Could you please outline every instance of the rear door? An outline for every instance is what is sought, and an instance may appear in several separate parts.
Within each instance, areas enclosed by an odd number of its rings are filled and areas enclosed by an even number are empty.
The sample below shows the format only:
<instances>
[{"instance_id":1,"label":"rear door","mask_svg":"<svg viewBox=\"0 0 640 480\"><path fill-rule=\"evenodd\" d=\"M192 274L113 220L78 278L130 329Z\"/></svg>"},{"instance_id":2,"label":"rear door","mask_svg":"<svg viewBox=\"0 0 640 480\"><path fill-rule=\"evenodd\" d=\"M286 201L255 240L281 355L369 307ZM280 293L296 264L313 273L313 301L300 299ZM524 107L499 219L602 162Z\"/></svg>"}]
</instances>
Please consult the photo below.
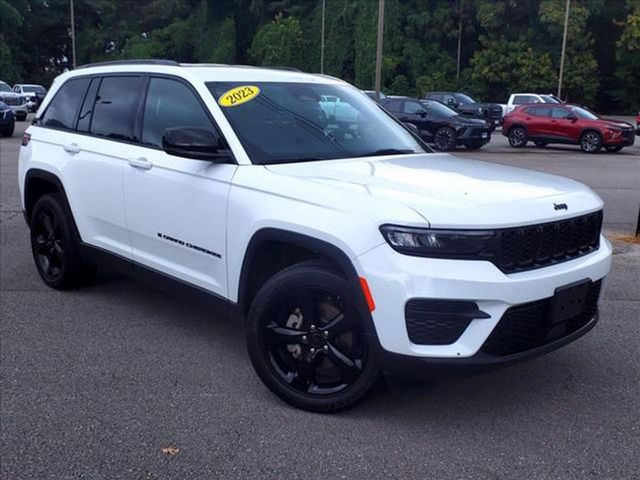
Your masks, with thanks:
<instances>
[{"instance_id":1,"label":"rear door","mask_svg":"<svg viewBox=\"0 0 640 480\"><path fill-rule=\"evenodd\" d=\"M228 163L215 163L169 155L162 148L162 137L165 129L176 127L197 127L218 130L199 93L188 83L178 78L162 76L150 76L147 80L146 97L138 115L140 122L140 144L128 151L129 157L124 176L124 191L127 221L135 260L148 267L220 295L227 297L226 266L227 203L231 180L238 166L230 159Z\"/></svg>"},{"instance_id":2,"label":"rear door","mask_svg":"<svg viewBox=\"0 0 640 480\"><path fill-rule=\"evenodd\" d=\"M124 256L131 256L124 214L123 191L123 159L120 152L127 149L123 143L132 130L132 111L139 95L140 77L81 77L68 80L55 95L37 125L45 128L38 129L37 141L44 141L50 144L51 163L58 164L69 203L81 237L84 242Z\"/></svg>"},{"instance_id":3,"label":"rear door","mask_svg":"<svg viewBox=\"0 0 640 480\"><path fill-rule=\"evenodd\" d=\"M537 106L535 107L528 107L524 109L525 119L527 122L527 129L530 137L545 137L551 135L552 133L550 129L550 107L542 106Z\"/></svg>"}]
</instances>

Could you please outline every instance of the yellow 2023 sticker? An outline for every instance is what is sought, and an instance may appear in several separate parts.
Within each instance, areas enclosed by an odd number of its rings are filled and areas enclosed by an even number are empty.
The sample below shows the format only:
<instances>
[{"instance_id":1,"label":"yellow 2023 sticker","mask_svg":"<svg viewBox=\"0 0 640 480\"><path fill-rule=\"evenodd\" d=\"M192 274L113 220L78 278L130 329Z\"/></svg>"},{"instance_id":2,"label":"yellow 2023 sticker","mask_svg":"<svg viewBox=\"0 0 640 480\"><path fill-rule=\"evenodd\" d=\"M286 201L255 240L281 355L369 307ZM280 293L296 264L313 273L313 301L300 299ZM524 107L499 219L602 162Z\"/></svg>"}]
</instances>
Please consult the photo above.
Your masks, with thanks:
<instances>
[{"instance_id":1,"label":"yellow 2023 sticker","mask_svg":"<svg viewBox=\"0 0 640 480\"><path fill-rule=\"evenodd\" d=\"M239 86L227 91L221 95L218 101L219 105L223 107L234 107L252 100L258 96L260 92L259 87L252 85L245 85L243 86Z\"/></svg>"}]
</instances>

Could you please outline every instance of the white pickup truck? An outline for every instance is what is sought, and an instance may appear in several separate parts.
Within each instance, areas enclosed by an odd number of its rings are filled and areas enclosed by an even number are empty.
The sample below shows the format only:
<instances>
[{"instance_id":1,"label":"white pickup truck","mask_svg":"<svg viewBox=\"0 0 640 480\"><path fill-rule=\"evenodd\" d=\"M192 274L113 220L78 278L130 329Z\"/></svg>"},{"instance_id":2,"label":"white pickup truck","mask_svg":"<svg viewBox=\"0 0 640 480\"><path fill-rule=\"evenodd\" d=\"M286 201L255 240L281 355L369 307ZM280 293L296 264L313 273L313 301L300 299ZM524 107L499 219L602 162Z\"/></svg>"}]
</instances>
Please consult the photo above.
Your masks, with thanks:
<instances>
[{"instance_id":1,"label":"white pickup truck","mask_svg":"<svg viewBox=\"0 0 640 480\"><path fill-rule=\"evenodd\" d=\"M517 93L510 95L509 99L506 105L506 109L503 113L506 115L515 109L519 105L539 103L565 103L560 99L552 94Z\"/></svg>"}]
</instances>

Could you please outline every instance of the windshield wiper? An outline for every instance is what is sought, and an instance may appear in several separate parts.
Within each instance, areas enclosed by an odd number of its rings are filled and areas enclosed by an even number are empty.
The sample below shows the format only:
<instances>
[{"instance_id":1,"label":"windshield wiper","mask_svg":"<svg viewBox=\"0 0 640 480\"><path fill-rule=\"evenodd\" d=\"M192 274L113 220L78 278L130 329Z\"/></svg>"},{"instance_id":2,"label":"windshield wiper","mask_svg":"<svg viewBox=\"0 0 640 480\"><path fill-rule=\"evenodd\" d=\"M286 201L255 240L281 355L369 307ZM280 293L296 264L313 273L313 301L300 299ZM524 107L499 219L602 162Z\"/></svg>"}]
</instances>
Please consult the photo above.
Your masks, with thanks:
<instances>
[{"instance_id":1,"label":"windshield wiper","mask_svg":"<svg viewBox=\"0 0 640 480\"><path fill-rule=\"evenodd\" d=\"M418 153L413 150L409 149L397 149L390 148L386 149L380 149L360 155L358 156L377 156L388 155L405 154L409 154Z\"/></svg>"}]
</instances>

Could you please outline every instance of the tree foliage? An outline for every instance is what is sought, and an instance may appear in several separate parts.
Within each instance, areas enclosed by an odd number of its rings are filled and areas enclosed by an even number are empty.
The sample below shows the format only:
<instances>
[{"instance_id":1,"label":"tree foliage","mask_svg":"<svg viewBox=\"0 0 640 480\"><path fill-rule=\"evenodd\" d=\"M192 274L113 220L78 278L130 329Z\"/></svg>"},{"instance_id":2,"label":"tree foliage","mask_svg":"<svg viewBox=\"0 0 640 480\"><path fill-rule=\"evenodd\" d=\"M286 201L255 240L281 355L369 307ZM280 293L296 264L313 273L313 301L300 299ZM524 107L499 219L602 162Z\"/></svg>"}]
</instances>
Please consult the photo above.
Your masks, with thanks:
<instances>
[{"instance_id":1,"label":"tree foliage","mask_svg":"<svg viewBox=\"0 0 640 480\"><path fill-rule=\"evenodd\" d=\"M431 89L462 90L486 100L504 101L512 91L556 92L565 13L565 0L386 0L382 82L388 93L420 95ZM171 58L179 61L291 66L310 71L320 71L321 0L75 0L78 64L120 58ZM640 73L640 0L571 0L563 94L569 100L592 105L605 112L636 110L640 102L637 79ZM69 0L0 0L0 76L9 83L20 81L46 83L70 65L72 56L69 34ZM340 77L362 88L374 87L378 2L373 0L326 0L326 22L325 73ZM458 44L460 39L460 68L458 72Z\"/></svg>"}]
</instances>

